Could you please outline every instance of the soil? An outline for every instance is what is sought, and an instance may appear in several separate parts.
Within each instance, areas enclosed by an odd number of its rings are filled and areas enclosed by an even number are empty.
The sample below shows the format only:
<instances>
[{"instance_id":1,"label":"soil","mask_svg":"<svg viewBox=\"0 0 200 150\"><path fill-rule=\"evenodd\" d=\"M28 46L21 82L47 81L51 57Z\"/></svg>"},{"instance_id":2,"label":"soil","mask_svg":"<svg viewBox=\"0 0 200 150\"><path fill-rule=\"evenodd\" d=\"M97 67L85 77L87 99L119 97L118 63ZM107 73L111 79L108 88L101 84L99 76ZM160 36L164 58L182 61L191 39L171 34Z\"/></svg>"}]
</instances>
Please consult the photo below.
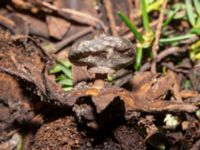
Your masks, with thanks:
<instances>
[{"instance_id":1,"label":"soil","mask_svg":"<svg viewBox=\"0 0 200 150\"><path fill-rule=\"evenodd\" d=\"M146 149L145 144L142 138L137 132L134 128L130 128L125 126L120 126L113 131L113 133L109 133L109 134L113 134L113 137L108 138L104 137L102 137L102 139L94 139L95 132L90 131L93 137L88 138L83 131L82 131L77 127L76 118L72 116L66 116L68 117L61 118L56 120L52 122L47 123L40 128L36 133L34 142L32 146L32 149L86 149L90 150L95 149L95 150L104 149L108 150L111 149L124 149L122 150L131 149ZM103 140L102 140L103 138L107 138Z\"/></svg>"}]
</instances>

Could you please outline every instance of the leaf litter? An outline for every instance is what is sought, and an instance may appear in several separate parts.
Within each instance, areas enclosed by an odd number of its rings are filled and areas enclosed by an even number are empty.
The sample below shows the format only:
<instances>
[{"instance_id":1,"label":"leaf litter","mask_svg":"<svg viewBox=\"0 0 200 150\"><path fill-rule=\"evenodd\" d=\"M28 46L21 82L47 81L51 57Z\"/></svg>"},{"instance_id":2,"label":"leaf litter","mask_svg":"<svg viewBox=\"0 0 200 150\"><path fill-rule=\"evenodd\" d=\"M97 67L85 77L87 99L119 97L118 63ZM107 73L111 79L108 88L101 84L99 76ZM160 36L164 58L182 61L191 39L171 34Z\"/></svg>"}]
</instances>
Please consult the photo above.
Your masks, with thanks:
<instances>
[{"instance_id":1,"label":"leaf litter","mask_svg":"<svg viewBox=\"0 0 200 150\"><path fill-rule=\"evenodd\" d=\"M188 141L185 148L194 148L199 146L199 122L194 116L194 112L198 110L199 100L199 66L197 65L191 69L191 73L187 78L191 80L192 87L188 90L182 89L179 77L180 73L175 70L169 70L162 74L158 73L154 74L149 71L134 73L133 77L130 76L119 84L113 84L105 80L105 75L91 74L86 68L72 65L73 76L77 75L73 80L74 86L71 91L65 92L55 81L53 76L49 74L49 70L56 61L56 57L41 48L37 39L33 37L29 37L30 32L34 34L39 32L27 28L27 27L21 27L29 32L15 30L16 35L12 35L8 32L1 29L0 38L0 84L1 82L0 95L0 128L1 132L0 137L0 149L6 146L17 133L24 133L24 146L33 149L40 149L45 148L54 149L58 148L65 149L146 149L148 144L152 140L154 136L160 136L174 148L178 145L185 141L187 136ZM164 122L159 124L159 120L164 120L165 114L173 114L178 115L181 120L180 126L184 132L180 130L176 132L166 132L163 136L157 126L165 127ZM64 33L59 30L55 31L43 31L58 39L63 39ZM44 10L47 8L61 14L68 11L64 9L60 12L49 5L36 1ZM62 21L57 18L49 17L47 23L50 28L58 25L54 24L50 24L53 19L63 22L63 26L70 28L68 23ZM85 23L94 26L99 23L104 27L101 21L94 18L92 22L81 21L80 23ZM75 18L81 14L72 11L76 17L70 18L75 21L80 21ZM21 32L26 35L17 36ZM27 5L27 7L34 7L34 5ZM91 16L83 15L86 18ZM52 33L57 31L57 35ZM45 34L43 37L48 38ZM32 135L35 138L31 139Z\"/></svg>"}]
</instances>

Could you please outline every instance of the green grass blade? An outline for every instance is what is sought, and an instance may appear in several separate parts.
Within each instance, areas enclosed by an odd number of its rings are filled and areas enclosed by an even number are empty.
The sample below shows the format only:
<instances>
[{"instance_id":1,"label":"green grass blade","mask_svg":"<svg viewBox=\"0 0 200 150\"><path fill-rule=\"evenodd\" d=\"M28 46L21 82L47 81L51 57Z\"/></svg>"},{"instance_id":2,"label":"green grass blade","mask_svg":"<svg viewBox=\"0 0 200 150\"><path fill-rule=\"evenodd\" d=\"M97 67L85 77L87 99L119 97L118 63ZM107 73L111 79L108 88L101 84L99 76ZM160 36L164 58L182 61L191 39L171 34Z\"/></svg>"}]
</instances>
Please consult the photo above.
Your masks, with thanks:
<instances>
[{"instance_id":1,"label":"green grass blade","mask_svg":"<svg viewBox=\"0 0 200 150\"><path fill-rule=\"evenodd\" d=\"M66 67L69 68L71 67L71 64L68 60L62 61L57 60L56 62L58 63L54 65L49 71L50 74L54 74L59 72L62 71L60 64L61 64Z\"/></svg>"},{"instance_id":2,"label":"green grass blade","mask_svg":"<svg viewBox=\"0 0 200 150\"><path fill-rule=\"evenodd\" d=\"M200 1L198 0L193 0L194 5L197 12L200 17Z\"/></svg>"},{"instance_id":3,"label":"green grass blade","mask_svg":"<svg viewBox=\"0 0 200 150\"><path fill-rule=\"evenodd\" d=\"M64 65L65 67L70 68L72 64L71 64L69 60L65 59L67 60L56 60L57 63L60 64Z\"/></svg>"},{"instance_id":4,"label":"green grass blade","mask_svg":"<svg viewBox=\"0 0 200 150\"><path fill-rule=\"evenodd\" d=\"M196 35L194 34L185 34L187 35L182 35L174 37L163 39L162 38L159 40L160 44L169 43L177 42L178 41L183 40L194 37Z\"/></svg>"},{"instance_id":5,"label":"green grass blade","mask_svg":"<svg viewBox=\"0 0 200 150\"><path fill-rule=\"evenodd\" d=\"M58 65L59 64L62 71L68 78L72 79L72 76L71 69L67 67L60 61L58 61Z\"/></svg>"},{"instance_id":6,"label":"green grass blade","mask_svg":"<svg viewBox=\"0 0 200 150\"><path fill-rule=\"evenodd\" d=\"M200 35L200 28L192 28L190 31L190 33L197 34L195 35Z\"/></svg>"},{"instance_id":7,"label":"green grass blade","mask_svg":"<svg viewBox=\"0 0 200 150\"><path fill-rule=\"evenodd\" d=\"M65 67L66 66L63 66L61 65L62 72L69 78L72 79L72 74L70 69Z\"/></svg>"},{"instance_id":8,"label":"green grass blade","mask_svg":"<svg viewBox=\"0 0 200 150\"><path fill-rule=\"evenodd\" d=\"M143 37L142 37L141 33L139 33L137 29L131 22L128 17L121 12L118 12L118 14L121 19L126 25L133 33L137 40L141 43L145 42L144 41Z\"/></svg>"},{"instance_id":9,"label":"green grass blade","mask_svg":"<svg viewBox=\"0 0 200 150\"><path fill-rule=\"evenodd\" d=\"M136 60L135 67L134 65L135 70L139 70L141 66L142 59L143 53L143 49L141 48L137 48L136 56Z\"/></svg>"},{"instance_id":10,"label":"green grass blade","mask_svg":"<svg viewBox=\"0 0 200 150\"><path fill-rule=\"evenodd\" d=\"M67 77L63 74L62 74L57 77L56 78L56 82L60 81L61 80L69 78Z\"/></svg>"},{"instance_id":11,"label":"green grass blade","mask_svg":"<svg viewBox=\"0 0 200 150\"><path fill-rule=\"evenodd\" d=\"M186 9L187 15L190 23L194 28L195 24L195 15L193 11L193 7L191 1L192 0L185 0Z\"/></svg>"},{"instance_id":12,"label":"green grass blade","mask_svg":"<svg viewBox=\"0 0 200 150\"><path fill-rule=\"evenodd\" d=\"M166 18L168 19L163 23L162 28L165 28L168 24L169 26L169 24L174 18L177 12L179 11L180 7L177 7L169 17L170 18Z\"/></svg>"},{"instance_id":13,"label":"green grass blade","mask_svg":"<svg viewBox=\"0 0 200 150\"><path fill-rule=\"evenodd\" d=\"M68 91L72 90L72 87L64 87L63 89L64 91Z\"/></svg>"},{"instance_id":14,"label":"green grass blade","mask_svg":"<svg viewBox=\"0 0 200 150\"><path fill-rule=\"evenodd\" d=\"M199 28L200 26L200 14L196 20L196 23L195 28Z\"/></svg>"},{"instance_id":15,"label":"green grass blade","mask_svg":"<svg viewBox=\"0 0 200 150\"><path fill-rule=\"evenodd\" d=\"M62 64L68 68L70 68L72 64L68 61L70 60L64 60L66 61L62 61Z\"/></svg>"},{"instance_id":16,"label":"green grass blade","mask_svg":"<svg viewBox=\"0 0 200 150\"><path fill-rule=\"evenodd\" d=\"M61 69L60 65L57 64L53 66L49 71L50 74L54 74L60 72L61 70Z\"/></svg>"},{"instance_id":17,"label":"green grass blade","mask_svg":"<svg viewBox=\"0 0 200 150\"><path fill-rule=\"evenodd\" d=\"M149 13L155 10L160 11L160 8L162 7L160 7L164 1L165 0L157 0L148 5L147 10L146 8L147 13ZM138 14L140 17L142 15L142 11L140 10Z\"/></svg>"},{"instance_id":18,"label":"green grass blade","mask_svg":"<svg viewBox=\"0 0 200 150\"><path fill-rule=\"evenodd\" d=\"M145 31L148 32L152 31L151 30L150 24L149 21L149 17L147 13L146 2L146 0L141 0L141 8L140 6L141 9L143 22Z\"/></svg>"},{"instance_id":19,"label":"green grass blade","mask_svg":"<svg viewBox=\"0 0 200 150\"><path fill-rule=\"evenodd\" d=\"M20 133L19 137L20 135L20 140L17 145L16 150L23 150L23 137Z\"/></svg>"},{"instance_id":20,"label":"green grass blade","mask_svg":"<svg viewBox=\"0 0 200 150\"><path fill-rule=\"evenodd\" d=\"M65 79L58 81L59 84L63 86L72 86L73 84L72 80L70 79Z\"/></svg>"}]
</instances>

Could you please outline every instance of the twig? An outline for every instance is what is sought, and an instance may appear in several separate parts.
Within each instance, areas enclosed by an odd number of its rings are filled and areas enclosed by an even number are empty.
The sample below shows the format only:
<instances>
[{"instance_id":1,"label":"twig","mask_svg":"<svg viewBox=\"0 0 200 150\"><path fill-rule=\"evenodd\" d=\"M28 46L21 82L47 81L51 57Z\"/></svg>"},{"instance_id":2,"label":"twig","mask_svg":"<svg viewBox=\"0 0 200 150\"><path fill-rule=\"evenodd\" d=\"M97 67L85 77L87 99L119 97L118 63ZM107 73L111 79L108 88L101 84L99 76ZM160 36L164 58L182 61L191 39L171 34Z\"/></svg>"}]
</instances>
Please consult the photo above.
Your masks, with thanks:
<instances>
[{"instance_id":1,"label":"twig","mask_svg":"<svg viewBox=\"0 0 200 150\"><path fill-rule=\"evenodd\" d=\"M199 37L197 36L192 36L194 37L181 41L180 40L180 44L188 44L189 45L197 41L198 39L199 41Z\"/></svg>"},{"instance_id":2,"label":"twig","mask_svg":"<svg viewBox=\"0 0 200 150\"><path fill-rule=\"evenodd\" d=\"M21 39L28 39L32 41L38 48L40 52L42 58L47 61L53 61L53 60L52 56L47 53L43 48L42 46L41 48L41 46L38 41L37 41L32 37L28 35L14 35L16 36L12 36L11 39L15 41Z\"/></svg>"},{"instance_id":3,"label":"twig","mask_svg":"<svg viewBox=\"0 0 200 150\"><path fill-rule=\"evenodd\" d=\"M1 22L9 26L14 28L16 26L15 22L8 18L4 16L0 15L0 22Z\"/></svg>"},{"instance_id":4,"label":"twig","mask_svg":"<svg viewBox=\"0 0 200 150\"><path fill-rule=\"evenodd\" d=\"M31 9L33 7L30 3L23 0L13 0L11 1L15 6L16 7L24 9Z\"/></svg>"},{"instance_id":5,"label":"twig","mask_svg":"<svg viewBox=\"0 0 200 150\"><path fill-rule=\"evenodd\" d=\"M70 37L63 40L59 42L55 45L56 51L55 50L56 53L60 51L58 50L60 50L67 45L73 41L89 33L93 31L93 28L91 27L89 27L85 29L80 31L80 32L77 33L71 36Z\"/></svg>"},{"instance_id":6,"label":"twig","mask_svg":"<svg viewBox=\"0 0 200 150\"><path fill-rule=\"evenodd\" d=\"M151 66L150 62L146 62L148 63L143 64L140 70L140 72L144 72L148 70Z\"/></svg>"},{"instance_id":7,"label":"twig","mask_svg":"<svg viewBox=\"0 0 200 150\"><path fill-rule=\"evenodd\" d=\"M171 76L172 81L173 79L173 84L171 88L173 94L176 101L181 103L182 101L183 103L182 98L180 94L180 90L181 92L180 88L179 81L178 83L177 76L173 71L169 70L168 72Z\"/></svg>"},{"instance_id":8,"label":"twig","mask_svg":"<svg viewBox=\"0 0 200 150\"><path fill-rule=\"evenodd\" d=\"M174 54L178 52L184 52L187 50L185 48L175 47L171 47L169 48L164 50L158 54L156 58L155 57L156 62L160 62L161 60L169 55Z\"/></svg>"},{"instance_id":9,"label":"twig","mask_svg":"<svg viewBox=\"0 0 200 150\"><path fill-rule=\"evenodd\" d=\"M129 12L129 17L130 21L134 24L134 19L135 17L133 5L133 1L131 0L127 0ZM136 10L135 10L136 12L138 11Z\"/></svg>"},{"instance_id":10,"label":"twig","mask_svg":"<svg viewBox=\"0 0 200 150\"><path fill-rule=\"evenodd\" d=\"M116 28L116 24L115 19L113 15L113 11L111 2L109 1L111 0L104 0L104 5L107 12L107 15L110 23L110 27L113 35L116 36L118 35Z\"/></svg>"},{"instance_id":11,"label":"twig","mask_svg":"<svg viewBox=\"0 0 200 150\"><path fill-rule=\"evenodd\" d=\"M156 62L159 62L166 57L172 54L176 54L178 52L184 52L187 50L185 48L175 47L170 47L172 48L168 48L159 53L155 59ZM143 72L144 71L148 70L150 67L150 62L148 62L144 64L140 70L141 71Z\"/></svg>"},{"instance_id":12,"label":"twig","mask_svg":"<svg viewBox=\"0 0 200 150\"><path fill-rule=\"evenodd\" d=\"M51 5L51 4L44 1L39 1L37 0L36 3L40 4L45 7L52 10L57 12L62 16L67 19L69 19L69 18L77 22L90 25L94 27L97 27L99 23L100 26L101 24L101 26L106 33L107 29L104 23L99 19L95 17L85 13L77 11L72 9L66 8L58 8L53 5ZM70 16L69 16L65 14L70 14Z\"/></svg>"},{"instance_id":13,"label":"twig","mask_svg":"<svg viewBox=\"0 0 200 150\"><path fill-rule=\"evenodd\" d=\"M51 48L47 47L44 45L41 46L44 50L50 53L56 53L60 52L61 49L65 47L72 42L77 39L93 31L93 28L91 27L86 27L88 28L84 29L77 33L55 44L51 43L49 44L51 44Z\"/></svg>"},{"instance_id":14,"label":"twig","mask_svg":"<svg viewBox=\"0 0 200 150\"><path fill-rule=\"evenodd\" d=\"M167 4L168 0L164 0L164 3L162 5L161 11L158 22L156 31L155 36L155 40L153 44L152 50L153 54L153 57L156 58L158 49L159 49L159 40L161 33L163 20L164 18L164 14ZM151 72L156 73L156 62L154 59L151 66Z\"/></svg>"},{"instance_id":15,"label":"twig","mask_svg":"<svg viewBox=\"0 0 200 150\"><path fill-rule=\"evenodd\" d=\"M140 4L140 1L138 0L136 0L134 1L135 5L135 9L137 13L136 16L139 17Z\"/></svg>"},{"instance_id":16,"label":"twig","mask_svg":"<svg viewBox=\"0 0 200 150\"><path fill-rule=\"evenodd\" d=\"M161 65L175 72L179 73L188 74L189 72L189 70L179 69L178 69L174 66L172 65L174 64L165 63L161 63Z\"/></svg>"},{"instance_id":17,"label":"twig","mask_svg":"<svg viewBox=\"0 0 200 150\"><path fill-rule=\"evenodd\" d=\"M4 26L6 28L10 31L11 31L11 33L15 34L15 30L14 29L16 26L15 22L8 18L4 16L0 15L0 25Z\"/></svg>"}]
</instances>

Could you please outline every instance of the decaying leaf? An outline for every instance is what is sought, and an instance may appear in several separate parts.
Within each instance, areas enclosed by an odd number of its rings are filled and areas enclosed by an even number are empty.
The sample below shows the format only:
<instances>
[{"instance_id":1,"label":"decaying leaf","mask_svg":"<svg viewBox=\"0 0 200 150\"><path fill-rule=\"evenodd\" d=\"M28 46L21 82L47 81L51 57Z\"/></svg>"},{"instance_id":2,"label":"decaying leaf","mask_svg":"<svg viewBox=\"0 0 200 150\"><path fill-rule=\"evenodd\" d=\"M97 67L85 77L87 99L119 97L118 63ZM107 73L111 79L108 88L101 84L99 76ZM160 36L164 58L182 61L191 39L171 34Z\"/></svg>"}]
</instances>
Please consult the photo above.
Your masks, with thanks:
<instances>
[{"instance_id":1,"label":"decaying leaf","mask_svg":"<svg viewBox=\"0 0 200 150\"><path fill-rule=\"evenodd\" d=\"M179 100L177 94L179 95L180 89L174 86L177 84L175 80L175 74L169 72L164 75L154 75L148 72L139 74L135 76L132 83L133 83L134 91L128 91L125 89L108 85L103 86L105 87L97 88L89 84L84 85L78 88L75 88L69 92L65 92L48 76L47 71L48 66L47 63L52 62L47 56L43 55L41 50L37 47L32 45L34 51L27 49L20 48L16 51L12 46L7 49L1 52L0 71L8 74L16 78L20 79L24 81L32 84L34 88L33 92L40 96L43 101L61 106L68 107L73 107L73 110L83 118L87 118L92 115L91 120L101 120L100 118L106 115L110 116L110 121L118 115L124 115L125 118L129 118L127 116L135 112L159 112L163 111L168 112L193 112L198 108L193 104L187 104ZM168 100L167 97L168 93L173 93ZM98 114L95 117L93 113ZM28 44L32 44L31 41ZM81 98L81 104L79 102ZM81 106L76 107L74 107L78 105ZM82 105L86 105L83 108ZM109 118L108 121L109 124Z\"/></svg>"},{"instance_id":2,"label":"decaying leaf","mask_svg":"<svg viewBox=\"0 0 200 150\"><path fill-rule=\"evenodd\" d=\"M65 20L64 19L51 16L47 16L46 19L48 27L49 35L59 40L61 40L65 34L66 34L69 29L70 25L70 23L69 23Z\"/></svg>"}]
</instances>

